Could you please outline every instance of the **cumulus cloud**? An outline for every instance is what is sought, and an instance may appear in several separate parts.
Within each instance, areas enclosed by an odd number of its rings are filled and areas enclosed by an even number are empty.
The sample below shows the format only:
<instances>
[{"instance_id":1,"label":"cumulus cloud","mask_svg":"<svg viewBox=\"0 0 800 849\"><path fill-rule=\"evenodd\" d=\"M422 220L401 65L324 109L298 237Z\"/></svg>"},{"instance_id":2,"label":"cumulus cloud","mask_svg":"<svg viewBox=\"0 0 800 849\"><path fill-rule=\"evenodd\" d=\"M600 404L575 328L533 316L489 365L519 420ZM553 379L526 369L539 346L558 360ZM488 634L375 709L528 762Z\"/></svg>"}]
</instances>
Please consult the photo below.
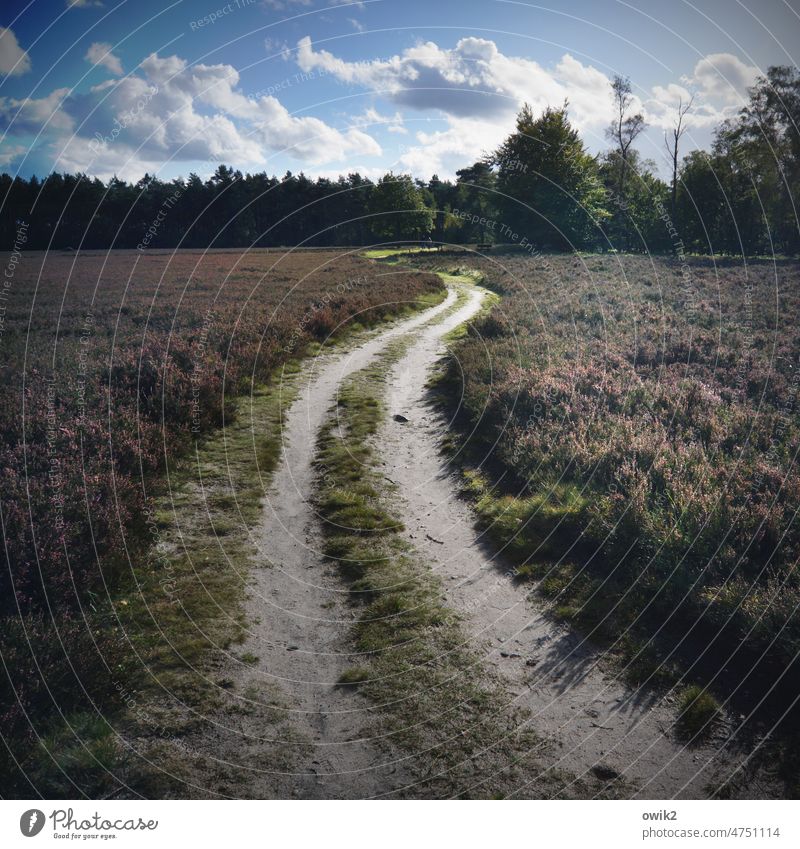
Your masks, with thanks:
<instances>
[{"instance_id":1,"label":"cumulus cloud","mask_svg":"<svg viewBox=\"0 0 800 849\"><path fill-rule=\"evenodd\" d=\"M643 102L643 110L649 124L658 129L669 130L673 128L679 106L685 106L693 98L691 110L684 118L684 126L689 129L708 128L715 126L737 111L737 107L727 107L723 104L716 104L703 92L696 89L691 91L682 85L671 83L665 86L653 85L652 96Z\"/></svg>"},{"instance_id":2,"label":"cumulus cloud","mask_svg":"<svg viewBox=\"0 0 800 849\"><path fill-rule=\"evenodd\" d=\"M30 59L26 51L21 48L13 31L8 28L0 27L0 73L10 76L17 76L30 71L31 67Z\"/></svg>"},{"instance_id":3,"label":"cumulus cloud","mask_svg":"<svg viewBox=\"0 0 800 849\"><path fill-rule=\"evenodd\" d=\"M409 147L400 155L399 165L415 174L429 176L436 173L441 177L454 175L456 170L474 162L498 146L509 132L508 126L477 119L451 118L446 129L429 132L421 130L414 135L417 145Z\"/></svg>"},{"instance_id":4,"label":"cumulus cloud","mask_svg":"<svg viewBox=\"0 0 800 849\"><path fill-rule=\"evenodd\" d=\"M448 174L496 147L513 127L513 116L525 101L537 112L567 102L571 121L595 149L602 147L603 131L611 117L610 79L604 72L565 53L554 66L544 67L532 59L504 54L492 40L474 37L462 38L451 49L427 40L393 56L364 62L350 62L324 49L317 50L308 36L297 42L297 62L304 72L320 71L343 82L362 87L402 109L436 112L444 123L444 129L416 133L417 145L403 150L400 164L420 175ZM654 131L652 139L673 125L677 104L695 95L693 107L685 122L688 128L708 133L709 129L735 113L759 72L732 54L709 54L696 63L692 74L675 81L653 86L649 92L634 91L632 110L641 111Z\"/></svg>"},{"instance_id":5,"label":"cumulus cloud","mask_svg":"<svg viewBox=\"0 0 800 849\"><path fill-rule=\"evenodd\" d=\"M100 66L104 67L113 74L121 76L124 72L120 59L112 53L112 45L102 42L96 42L91 44L84 58L95 66Z\"/></svg>"},{"instance_id":6,"label":"cumulus cloud","mask_svg":"<svg viewBox=\"0 0 800 849\"><path fill-rule=\"evenodd\" d=\"M345 82L358 84L384 95L398 105L419 109L437 109L449 114L459 115L482 114L487 116L508 111L509 105L494 84L485 60L475 59L471 56L477 42L494 47L493 43L478 39L462 39L453 50L442 49L431 41L408 49L401 54L388 59L365 62L347 62L325 50L315 51L308 36L298 42L297 61L303 71L321 70Z\"/></svg>"},{"instance_id":7,"label":"cumulus cloud","mask_svg":"<svg viewBox=\"0 0 800 849\"><path fill-rule=\"evenodd\" d=\"M53 91L45 97L36 99L30 98L19 99L0 97L0 130L19 135L30 134L34 135L45 129L56 131L71 132L75 121L61 108L70 91L67 87Z\"/></svg>"},{"instance_id":8,"label":"cumulus cloud","mask_svg":"<svg viewBox=\"0 0 800 849\"><path fill-rule=\"evenodd\" d=\"M594 151L605 149L603 131L612 116L610 81L605 73L567 53L547 67L531 59L503 53L492 39L464 37L448 48L431 41L420 42L388 58L352 62L316 46L306 36L291 51L284 42L264 40L265 50L285 57L294 56L301 70L365 88L375 105L354 116L346 116L347 126L335 127L318 117L290 114L271 88L250 96L242 90L238 71L230 64L190 64L179 56L150 54L130 77L109 80L78 94L60 88L38 99L0 97L0 130L9 130L9 144L45 129L40 144L49 145L57 167L107 176L115 172L123 176L158 170L165 162L227 161L241 168L270 167L270 156L281 151L315 173L352 170L357 161L364 172L388 168L387 162L364 162L365 158L381 156L384 151L370 133L375 124L403 138L392 152L393 166L407 169L420 176L449 175L497 147L513 126L514 116L523 102L530 103L535 112L567 102L571 120ZM759 72L731 54L711 54L697 62L690 75L637 91L633 106L643 112L652 129L642 140L661 150L661 130L671 128L677 104L696 96L687 126L707 138L710 128L735 112ZM123 67L106 43L94 43L86 54L86 59L121 78ZM301 0L276 0L294 5L308 5ZM425 129L412 132L422 119Z\"/></svg>"},{"instance_id":9,"label":"cumulus cloud","mask_svg":"<svg viewBox=\"0 0 800 849\"><path fill-rule=\"evenodd\" d=\"M727 53L708 54L696 64L693 75L687 80L700 88L705 94L722 98L730 102L740 102L745 98L748 87L752 86L759 74L759 68L747 65L734 55Z\"/></svg>"},{"instance_id":10,"label":"cumulus cloud","mask_svg":"<svg viewBox=\"0 0 800 849\"><path fill-rule=\"evenodd\" d=\"M492 40L473 37L462 38L453 48L444 48L431 41L418 44L390 58L364 62L348 62L325 50L315 50L309 36L298 41L297 61L303 71L322 70L344 82L361 85L385 97L399 106L421 110L435 110L456 118L480 118L492 120L511 115L527 100L535 108L558 104L569 98L573 118L579 127L596 122L605 113L608 99L608 77L566 53L554 69L546 69L534 60L502 54Z\"/></svg>"},{"instance_id":11,"label":"cumulus cloud","mask_svg":"<svg viewBox=\"0 0 800 849\"><path fill-rule=\"evenodd\" d=\"M678 104L685 104L694 96L693 106L685 121L686 126L696 129L713 127L736 114L747 97L747 89L753 85L760 72L758 68L747 65L734 55L725 53L707 55L697 62L692 74L682 77L680 83L652 86L652 96L643 103L644 111L650 124L661 129L670 129L673 125Z\"/></svg>"},{"instance_id":12,"label":"cumulus cloud","mask_svg":"<svg viewBox=\"0 0 800 849\"><path fill-rule=\"evenodd\" d=\"M51 143L58 168L84 171L104 177L114 173L140 175L146 170L153 171L168 161L226 161L241 167L265 166L268 152L284 152L294 159L313 164L341 161L352 156L373 156L381 154L381 147L369 134L356 127L340 131L317 118L293 116L274 96L249 97L239 89L239 73L228 64L191 65L179 56L160 56L154 53L142 60L139 73L117 80L108 80L81 94L60 89L43 98L18 100L0 97L0 129L7 129L10 135L44 132Z\"/></svg>"},{"instance_id":13,"label":"cumulus cloud","mask_svg":"<svg viewBox=\"0 0 800 849\"><path fill-rule=\"evenodd\" d=\"M366 62L348 62L325 50L315 50L309 37L298 41L297 60L303 72L321 71L344 82L362 86L401 108L440 113L446 124L443 130L417 132L414 137L416 145L404 149L400 158L401 166L421 175L439 174L448 175L498 146L513 125L514 115L525 101L536 111L568 101L571 119L581 131L599 131L610 118L610 81L604 73L566 53L554 67L548 69L531 59L505 55L492 40L473 37L463 38L452 48L444 48L431 41L415 45L392 57Z\"/></svg>"}]
</instances>

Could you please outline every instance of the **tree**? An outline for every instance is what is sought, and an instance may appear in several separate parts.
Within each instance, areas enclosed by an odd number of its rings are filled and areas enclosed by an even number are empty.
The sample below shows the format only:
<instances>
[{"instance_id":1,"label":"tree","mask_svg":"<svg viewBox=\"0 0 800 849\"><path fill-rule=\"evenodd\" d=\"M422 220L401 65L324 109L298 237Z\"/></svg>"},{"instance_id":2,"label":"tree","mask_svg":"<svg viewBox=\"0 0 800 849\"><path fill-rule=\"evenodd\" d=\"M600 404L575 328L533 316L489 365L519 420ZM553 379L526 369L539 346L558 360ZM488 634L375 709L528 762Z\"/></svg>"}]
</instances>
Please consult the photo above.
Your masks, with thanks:
<instances>
[{"instance_id":1,"label":"tree","mask_svg":"<svg viewBox=\"0 0 800 849\"><path fill-rule=\"evenodd\" d=\"M757 254L764 251L768 244L763 211L758 192L751 176L725 147L716 143L711 155L704 151L694 151L683 159L677 203L679 217L682 223L681 234L687 248L702 252L734 254Z\"/></svg>"},{"instance_id":2,"label":"tree","mask_svg":"<svg viewBox=\"0 0 800 849\"><path fill-rule=\"evenodd\" d=\"M641 113L629 114L633 103L632 87L629 79L616 74L611 85L616 114L614 119L606 131L606 135L615 142L620 156L621 164L618 177L618 186L619 198L624 200L624 191L627 167L629 163L631 148L637 137L646 129L647 125Z\"/></svg>"},{"instance_id":3,"label":"tree","mask_svg":"<svg viewBox=\"0 0 800 849\"><path fill-rule=\"evenodd\" d=\"M398 241L418 239L429 233L433 222L433 215L430 209L424 205L421 193L410 176L405 174L397 175L390 172L378 180L371 194L369 205L369 213L372 217L372 231L380 238L390 241Z\"/></svg>"},{"instance_id":4,"label":"tree","mask_svg":"<svg viewBox=\"0 0 800 849\"><path fill-rule=\"evenodd\" d=\"M488 232L489 223L497 207L496 198L497 178L490 161L480 160L471 166L457 170L456 199L455 204L462 216L458 235L465 241L477 239L484 243L489 241Z\"/></svg>"},{"instance_id":5,"label":"tree","mask_svg":"<svg viewBox=\"0 0 800 849\"><path fill-rule=\"evenodd\" d=\"M539 247L549 249L571 249L575 247L585 247L595 239L596 225L605 221L604 192L598 178L596 159L587 153L577 133L568 120L566 103L560 109L548 108L536 119L527 103L517 116L516 129L493 155L492 160L497 170L497 189L503 227L509 228Z\"/></svg>"},{"instance_id":6,"label":"tree","mask_svg":"<svg viewBox=\"0 0 800 849\"><path fill-rule=\"evenodd\" d=\"M677 219L676 210L679 162L679 145L682 137L688 129L685 119L693 104L694 96L692 95L686 104L680 99L677 107L675 121L672 129L665 132L665 144L669 157L672 171L671 190L671 214L674 223Z\"/></svg>"},{"instance_id":7,"label":"tree","mask_svg":"<svg viewBox=\"0 0 800 849\"><path fill-rule=\"evenodd\" d=\"M737 118L722 125L718 130L715 139L715 154L729 156L734 162L732 166L747 173L762 204L769 224L771 242L775 249L792 254L800 253L800 231L796 201L796 187L800 182L800 70L787 66L769 67L766 77L760 77L749 91L749 101Z\"/></svg>"},{"instance_id":8,"label":"tree","mask_svg":"<svg viewBox=\"0 0 800 849\"><path fill-rule=\"evenodd\" d=\"M630 178L627 182L625 203L616 205L616 214L610 217L607 235L612 244L616 242L625 242L628 250L651 252L668 250L672 242L668 225L660 216L659 210L663 210L669 204L669 188L655 173L655 163L640 158L636 150L629 152ZM600 160L600 175L607 192L615 192L621 161L619 152L611 149Z\"/></svg>"},{"instance_id":9,"label":"tree","mask_svg":"<svg viewBox=\"0 0 800 849\"><path fill-rule=\"evenodd\" d=\"M428 184L428 190L433 200L435 221L434 226L434 241L441 243L446 240L446 224L449 211L453 206L457 206L457 187L449 180L443 181L439 179L438 175L434 174Z\"/></svg>"}]
</instances>

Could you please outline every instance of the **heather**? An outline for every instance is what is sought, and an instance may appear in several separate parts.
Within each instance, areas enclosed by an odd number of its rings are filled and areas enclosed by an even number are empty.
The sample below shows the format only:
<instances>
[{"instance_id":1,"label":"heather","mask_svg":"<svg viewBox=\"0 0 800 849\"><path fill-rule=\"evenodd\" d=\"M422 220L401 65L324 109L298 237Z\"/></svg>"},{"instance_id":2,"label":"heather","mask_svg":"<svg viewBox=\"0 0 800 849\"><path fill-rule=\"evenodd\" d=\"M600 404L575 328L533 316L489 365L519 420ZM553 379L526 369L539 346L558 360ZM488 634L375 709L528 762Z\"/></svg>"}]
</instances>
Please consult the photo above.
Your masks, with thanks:
<instances>
[{"instance_id":1,"label":"heather","mask_svg":"<svg viewBox=\"0 0 800 849\"><path fill-rule=\"evenodd\" d=\"M238 398L255 390L288 362L356 327L373 323L407 308L419 297L441 289L436 277L405 270L385 269L346 253L258 251L216 252L22 253L15 264L4 315L2 343L5 375L0 393L3 523L6 565L0 586L0 648L6 671L0 689L0 719L8 748L0 760L11 794L73 795L90 784L81 771L105 762L110 743L88 725L105 723L141 671L135 648L167 640L170 635L126 632L117 606L138 595L140 571L154 538L153 502L188 451L221 425L236 421ZM13 761L34 751L53 753L16 768ZM146 615L136 624L147 629Z\"/></svg>"},{"instance_id":2,"label":"heather","mask_svg":"<svg viewBox=\"0 0 800 849\"><path fill-rule=\"evenodd\" d=\"M483 257L461 254L415 262L418 267L458 262L483 274L487 283L504 295L500 303L453 346L446 373L447 397L456 408L456 443L467 466L467 483L486 533L498 542L521 576L534 578L556 614L580 623L588 633L622 650L634 678L656 682L672 668L756 703L764 696L785 706L798 694L793 665L800 646L800 580L796 568L800 545L794 516L800 503L800 482L795 465L798 442L797 396L800 364L798 265L789 261L675 260L617 255L534 256L518 253Z\"/></svg>"}]
</instances>

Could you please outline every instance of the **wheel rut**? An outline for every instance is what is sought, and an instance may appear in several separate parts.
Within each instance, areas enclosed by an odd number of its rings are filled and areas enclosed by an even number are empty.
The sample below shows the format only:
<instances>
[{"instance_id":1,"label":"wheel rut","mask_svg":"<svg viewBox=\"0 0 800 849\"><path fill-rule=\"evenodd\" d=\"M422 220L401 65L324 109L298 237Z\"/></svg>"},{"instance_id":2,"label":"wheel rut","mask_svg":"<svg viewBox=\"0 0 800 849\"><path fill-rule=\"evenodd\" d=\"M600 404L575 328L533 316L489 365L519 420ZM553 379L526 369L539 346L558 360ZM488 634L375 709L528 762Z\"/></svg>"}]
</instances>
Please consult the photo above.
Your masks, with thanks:
<instances>
[{"instance_id":1,"label":"wheel rut","mask_svg":"<svg viewBox=\"0 0 800 849\"><path fill-rule=\"evenodd\" d=\"M320 523L313 506L315 479L314 458L316 439L343 380L369 364L393 339L413 331L453 306L457 295L451 288L443 302L410 318L395 322L392 326L346 352L325 354L310 361L298 392L285 417L281 456L264 500L262 520L255 532L258 552L244 612L251 624L242 650L259 659L237 682L241 689L254 681L282 693L286 721L294 733L291 740L280 741L298 750L297 767L278 774L266 770L253 778L264 785L262 795L305 798L366 798L389 794L412 781L405 764L406 754L395 752L390 744L366 730L370 727L369 705L355 693L337 684L342 673L352 662L348 636L355 616L348 604L348 589L322 555Z\"/></svg>"}]
</instances>

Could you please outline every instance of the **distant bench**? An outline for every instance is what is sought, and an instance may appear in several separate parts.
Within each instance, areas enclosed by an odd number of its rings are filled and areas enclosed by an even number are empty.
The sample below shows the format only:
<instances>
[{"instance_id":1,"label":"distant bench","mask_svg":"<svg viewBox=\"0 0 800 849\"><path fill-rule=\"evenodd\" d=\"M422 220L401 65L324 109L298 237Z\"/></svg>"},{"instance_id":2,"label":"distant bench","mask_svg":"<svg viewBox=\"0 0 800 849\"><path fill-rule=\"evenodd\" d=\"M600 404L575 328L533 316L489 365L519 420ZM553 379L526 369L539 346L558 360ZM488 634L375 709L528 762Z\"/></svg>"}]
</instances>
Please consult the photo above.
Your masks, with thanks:
<instances>
[{"instance_id":1,"label":"distant bench","mask_svg":"<svg viewBox=\"0 0 800 849\"><path fill-rule=\"evenodd\" d=\"M476 246L476 250L480 252L486 252L490 251L492 247L492 243L478 243Z\"/></svg>"}]
</instances>

